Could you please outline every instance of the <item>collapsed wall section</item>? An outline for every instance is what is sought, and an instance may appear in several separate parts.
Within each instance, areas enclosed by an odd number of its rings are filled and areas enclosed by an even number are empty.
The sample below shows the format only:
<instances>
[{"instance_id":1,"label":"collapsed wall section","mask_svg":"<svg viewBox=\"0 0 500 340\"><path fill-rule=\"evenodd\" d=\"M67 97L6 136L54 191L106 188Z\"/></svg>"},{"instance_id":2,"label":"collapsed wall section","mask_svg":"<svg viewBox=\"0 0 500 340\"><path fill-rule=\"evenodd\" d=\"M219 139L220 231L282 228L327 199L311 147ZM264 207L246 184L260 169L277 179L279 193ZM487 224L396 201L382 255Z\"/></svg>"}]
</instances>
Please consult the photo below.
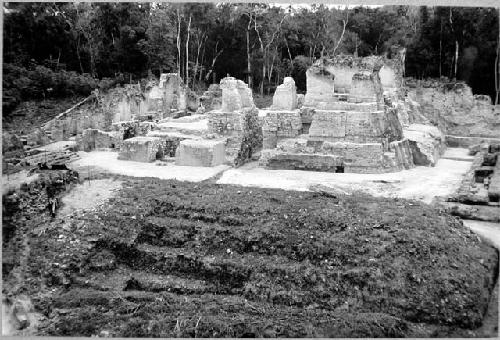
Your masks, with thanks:
<instances>
[{"instance_id":1,"label":"collapsed wall section","mask_svg":"<svg viewBox=\"0 0 500 340\"><path fill-rule=\"evenodd\" d=\"M500 106L492 105L490 96L473 95L472 90L465 82L459 81L450 81L444 78L441 80L415 80L410 78L405 81L408 88L408 97L419 104L422 114L433 124L438 126L446 135L459 136L472 136L479 137L500 138Z\"/></svg>"}]
</instances>

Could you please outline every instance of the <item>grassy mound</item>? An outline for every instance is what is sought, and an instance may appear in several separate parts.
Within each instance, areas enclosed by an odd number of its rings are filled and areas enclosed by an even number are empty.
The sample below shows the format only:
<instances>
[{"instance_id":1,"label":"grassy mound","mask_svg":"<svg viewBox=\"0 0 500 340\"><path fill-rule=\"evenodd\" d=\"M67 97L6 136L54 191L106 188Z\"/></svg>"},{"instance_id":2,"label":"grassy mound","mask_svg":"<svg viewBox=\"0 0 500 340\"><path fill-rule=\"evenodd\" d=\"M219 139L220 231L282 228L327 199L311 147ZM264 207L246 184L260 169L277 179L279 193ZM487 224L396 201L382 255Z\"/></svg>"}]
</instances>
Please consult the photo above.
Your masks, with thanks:
<instances>
[{"instance_id":1,"label":"grassy mound","mask_svg":"<svg viewBox=\"0 0 500 340\"><path fill-rule=\"evenodd\" d=\"M39 278L37 289L49 284L56 294L39 296L36 305L48 318L42 333L50 335L93 335L105 330L116 336L187 336L234 337L247 336L398 337L411 335L411 325L420 323L472 329L480 325L493 286L498 265L498 253L493 247L483 243L453 216L416 202L363 196L329 197L314 193L141 179L130 180L120 196L101 209L71 218L57 228L52 228L32 240L30 265L32 278Z\"/></svg>"}]
</instances>

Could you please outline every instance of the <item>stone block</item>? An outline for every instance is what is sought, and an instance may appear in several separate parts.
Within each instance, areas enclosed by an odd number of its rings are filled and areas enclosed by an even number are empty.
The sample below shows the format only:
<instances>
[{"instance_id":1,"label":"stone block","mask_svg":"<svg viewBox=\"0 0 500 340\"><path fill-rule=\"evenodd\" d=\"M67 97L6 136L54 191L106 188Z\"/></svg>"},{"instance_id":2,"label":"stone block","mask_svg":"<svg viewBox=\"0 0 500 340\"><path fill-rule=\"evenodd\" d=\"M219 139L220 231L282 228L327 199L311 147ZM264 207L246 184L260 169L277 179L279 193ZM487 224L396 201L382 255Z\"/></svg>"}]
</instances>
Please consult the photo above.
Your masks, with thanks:
<instances>
[{"instance_id":1,"label":"stone block","mask_svg":"<svg viewBox=\"0 0 500 340\"><path fill-rule=\"evenodd\" d=\"M176 162L177 165L188 166L194 166L211 167L223 164L225 161L225 140L214 140L200 139L198 140L184 140L180 142L177 149Z\"/></svg>"},{"instance_id":2,"label":"stone block","mask_svg":"<svg viewBox=\"0 0 500 340\"><path fill-rule=\"evenodd\" d=\"M343 172L343 161L340 156L332 155L311 154L303 153L297 153L285 152L278 150L271 150L262 150L261 157L259 163L267 168L272 169L301 170L312 171L335 172Z\"/></svg>"},{"instance_id":3,"label":"stone block","mask_svg":"<svg viewBox=\"0 0 500 340\"><path fill-rule=\"evenodd\" d=\"M409 140L412 151L414 164L417 165L429 165L434 166L439 159L445 148L445 137L437 127L433 126L418 124L413 124L403 130L404 137Z\"/></svg>"},{"instance_id":4,"label":"stone block","mask_svg":"<svg viewBox=\"0 0 500 340\"><path fill-rule=\"evenodd\" d=\"M278 110L295 110L297 107L297 96L295 83L292 77L285 77L283 84L279 85L276 90L273 97L273 101L272 108Z\"/></svg>"},{"instance_id":5,"label":"stone block","mask_svg":"<svg viewBox=\"0 0 500 340\"><path fill-rule=\"evenodd\" d=\"M141 136L124 140L121 146L119 154L118 159L124 160L128 160L140 162L153 162L159 155L162 151L160 148L161 143L161 139L156 137L151 137Z\"/></svg>"}]
</instances>

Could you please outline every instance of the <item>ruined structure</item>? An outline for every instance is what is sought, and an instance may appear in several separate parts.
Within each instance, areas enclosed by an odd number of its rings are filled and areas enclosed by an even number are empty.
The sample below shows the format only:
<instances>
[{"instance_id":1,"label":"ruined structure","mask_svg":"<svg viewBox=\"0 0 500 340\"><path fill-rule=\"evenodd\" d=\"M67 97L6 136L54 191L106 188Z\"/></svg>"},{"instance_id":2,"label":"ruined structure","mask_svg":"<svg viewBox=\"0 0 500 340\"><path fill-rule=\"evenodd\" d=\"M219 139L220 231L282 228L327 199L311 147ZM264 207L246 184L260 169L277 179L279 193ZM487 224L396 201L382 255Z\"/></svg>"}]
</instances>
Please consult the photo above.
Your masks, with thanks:
<instances>
[{"instance_id":1,"label":"ruined structure","mask_svg":"<svg viewBox=\"0 0 500 340\"><path fill-rule=\"evenodd\" d=\"M135 136L141 136L140 143L146 143L146 138L151 138L151 147L159 140L158 152L156 158L133 156L134 152L143 152L143 148L136 145L135 140L125 139L121 145L121 159L128 159L138 161L152 161L157 158L166 161L171 161L178 165L189 166L215 166L223 164L240 165L250 159L254 151L260 147L262 143L261 127L258 123L258 111L254 105L251 91L243 81L229 77L223 79L220 84L221 96L220 109L210 111L204 114L178 118L168 118L155 122L122 122L120 130L124 136L128 131ZM152 150L149 155L155 154Z\"/></svg>"},{"instance_id":2,"label":"ruined structure","mask_svg":"<svg viewBox=\"0 0 500 340\"><path fill-rule=\"evenodd\" d=\"M408 97L416 102L420 105L421 112L431 123L436 125L447 135L456 142L457 146L460 145L460 137L475 137L500 138L500 107L492 105L490 96L480 95L473 95L472 90L465 82L459 81L452 81L445 78L439 80L435 79L421 80L407 79L406 84L408 90ZM461 146L467 146L481 141L480 139L476 139L471 142L466 138Z\"/></svg>"},{"instance_id":3,"label":"ruined structure","mask_svg":"<svg viewBox=\"0 0 500 340\"><path fill-rule=\"evenodd\" d=\"M214 110L208 113L208 126L209 132L217 137L225 139L225 153L226 163L237 166L245 163L262 144L262 135L261 128L258 121L258 111L254 104L251 89L242 81L229 76L220 81L220 87L222 90L222 101L220 110Z\"/></svg>"},{"instance_id":4,"label":"ruined structure","mask_svg":"<svg viewBox=\"0 0 500 340\"><path fill-rule=\"evenodd\" d=\"M396 99L401 96L399 85L402 81L402 73L391 70L398 62L386 63L383 57L358 58L346 56L340 56L332 60L318 60L307 72L307 91L304 104L300 111L269 111L265 117L263 126L264 140L264 148L260 162L264 166L274 169L295 169L336 172L359 172L363 173L396 171L412 167L414 163L409 140L404 138L403 129L396 110L385 103L384 96L384 87L381 79L380 70L385 67L384 81L392 97Z\"/></svg>"},{"instance_id":5,"label":"ruined structure","mask_svg":"<svg viewBox=\"0 0 500 340\"><path fill-rule=\"evenodd\" d=\"M463 218L495 222L500 222L500 143L483 143L470 147L470 154L475 156L470 169L464 177L458 189L454 195L450 197L442 204L450 209L452 213Z\"/></svg>"},{"instance_id":6,"label":"ruined structure","mask_svg":"<svg viewBox=\"0 0 500 340\"><path fill-rule=\"evenodd\" d=\"M202 114L214 110L220 110L222 103L222 90L219 84L211 84L207 90L203 94L200 98L200 106L197 112Z\"/></svg>"},{"instance_id":7,"label":"ruined structure","mask_svg":"<svg viewBox=\"0 0 500 340\"><path fill-rule=\"evenodd\" d=\"M162 156L162 155L158 153L162 153L161 142L160 138L139 136L140 137L134 137L126 140L122 143L119 154L118 159L135 161L142 162L152 162Z\"/></svg>"}]
</instances>

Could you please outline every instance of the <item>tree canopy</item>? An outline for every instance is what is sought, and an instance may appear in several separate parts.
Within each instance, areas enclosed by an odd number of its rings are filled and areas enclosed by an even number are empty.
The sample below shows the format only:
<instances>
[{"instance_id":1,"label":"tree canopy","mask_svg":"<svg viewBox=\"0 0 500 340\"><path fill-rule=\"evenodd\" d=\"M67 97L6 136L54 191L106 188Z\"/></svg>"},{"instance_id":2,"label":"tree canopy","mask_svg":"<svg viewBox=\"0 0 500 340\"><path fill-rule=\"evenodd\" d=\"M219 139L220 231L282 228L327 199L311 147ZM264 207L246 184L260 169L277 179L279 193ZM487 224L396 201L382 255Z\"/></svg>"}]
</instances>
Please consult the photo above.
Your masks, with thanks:
<instances>
[{"instance_id":1,"label":"tree canopy","mask_svg":"<svg viewBox=\"0 0 500 340\"><path fill-rule=\"evenodd\" d=\"M65 3L4 3L4 63L27 68L35 64L89 75L94 78L115 77L120 74L133 79L137 79L164 72L178 72L191 87L198 88L219 80L228 74L249 81L254 89L264 93L272 89L287 76L294 75L300 90L305 90L304 70L316 59L342 53L356 54L360 56L389 53L391 45L399 45L407 48L406 75L419 78L444 76L467 81L475 92L495 96L495 61L498 43L498 11L492 8L427 7L395 6L342 8L313 4L307 7L286 6L282 5L276 7L263 3L123 3Z\"/></svg>"}]
</instances>

